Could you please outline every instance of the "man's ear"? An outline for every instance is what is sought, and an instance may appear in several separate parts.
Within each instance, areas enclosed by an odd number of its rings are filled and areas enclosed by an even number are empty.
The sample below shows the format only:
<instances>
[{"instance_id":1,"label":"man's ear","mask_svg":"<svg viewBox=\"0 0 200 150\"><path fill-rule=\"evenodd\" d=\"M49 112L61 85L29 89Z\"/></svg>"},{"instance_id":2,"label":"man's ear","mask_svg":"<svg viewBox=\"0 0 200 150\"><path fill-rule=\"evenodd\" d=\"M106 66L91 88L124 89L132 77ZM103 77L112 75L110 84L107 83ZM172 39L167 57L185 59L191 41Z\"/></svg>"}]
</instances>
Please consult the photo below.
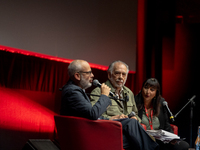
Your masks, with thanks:
<instances>
[{"instance_id":1,"label":"man's ear","mask_svg":"<svg viewBox=\"0 0 200 150\"><path fill-rule=\"evenodd\" d=\"M111 73L109 71L108 73L108 79L112 78L111 77Z\"/></svg>"},{"instance_id":2,"label":"man's ear","mask_svg":"<svg viewBox=\"0 0 200 150\"><path fill-rule=\"evenodd\" d=\"M79 81L81 80L81 77L79 73L75 73L74 76L75 79Z\"/></svg>"}]
</instances>

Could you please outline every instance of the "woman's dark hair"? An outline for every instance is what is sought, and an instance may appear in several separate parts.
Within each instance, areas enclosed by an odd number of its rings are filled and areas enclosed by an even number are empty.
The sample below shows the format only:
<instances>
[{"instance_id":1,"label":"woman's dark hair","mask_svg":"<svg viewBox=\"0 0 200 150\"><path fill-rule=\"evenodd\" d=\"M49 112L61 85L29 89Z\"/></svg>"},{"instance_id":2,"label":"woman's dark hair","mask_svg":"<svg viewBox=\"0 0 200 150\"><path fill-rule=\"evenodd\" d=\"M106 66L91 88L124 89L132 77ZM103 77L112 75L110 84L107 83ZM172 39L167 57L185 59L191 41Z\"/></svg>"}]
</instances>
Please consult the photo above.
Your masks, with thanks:
<instances>
[{"instance_id":1,"label":"woman's dark hair","mask_svg":"<svg viewBox=\"0 0 200 150\"><path fill-rule=\"evenodd\" d=\"M154 97L152 101L153 109L153 114L156 116L158 116L160 112L160 101L161 97L160 92L160 85L157 79L153 78L150 78L146 80L143 83L141 93L140 92L141 96L140 103L138 105L138 110L140 110L144 108L144 102L143 98L142 93L143 88L146 87L148 88L151 87L155 89L156 89L156 94L155 99Z\"/></svg>"}]
</instances>

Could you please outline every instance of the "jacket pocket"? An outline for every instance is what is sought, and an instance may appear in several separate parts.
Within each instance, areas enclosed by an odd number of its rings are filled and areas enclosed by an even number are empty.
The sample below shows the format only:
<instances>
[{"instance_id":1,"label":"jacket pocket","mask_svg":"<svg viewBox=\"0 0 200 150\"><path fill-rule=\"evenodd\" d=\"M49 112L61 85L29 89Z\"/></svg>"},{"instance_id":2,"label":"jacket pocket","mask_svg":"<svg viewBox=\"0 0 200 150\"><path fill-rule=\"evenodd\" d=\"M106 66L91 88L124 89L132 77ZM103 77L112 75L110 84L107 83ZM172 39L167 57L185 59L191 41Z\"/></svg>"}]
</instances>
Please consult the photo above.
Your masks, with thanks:
<instances>
[{"instance_id":1,"label":"jacket pocket","mask_svg":"<svg viewBox=\"0 0 200 150\"><path fill-rule=\"evenodd\" d=\"M127 105L127 112L128 114L126 115L130 114L133 110L133 106L132 102L128 102Z\"/></svg>"},{"instance_id":2,"label":"jacket pocket","mask_svg":"<svg viewBox=\"0 0 200 150\"><path fill-rule=\"evenodd\" d=\"M107 113L108 116L113 116L122 114L123 110L124 109L120 108L120 107L114 100L110 100L112 101L112 105L108 108Z\"/></svg>"}]
</instances>

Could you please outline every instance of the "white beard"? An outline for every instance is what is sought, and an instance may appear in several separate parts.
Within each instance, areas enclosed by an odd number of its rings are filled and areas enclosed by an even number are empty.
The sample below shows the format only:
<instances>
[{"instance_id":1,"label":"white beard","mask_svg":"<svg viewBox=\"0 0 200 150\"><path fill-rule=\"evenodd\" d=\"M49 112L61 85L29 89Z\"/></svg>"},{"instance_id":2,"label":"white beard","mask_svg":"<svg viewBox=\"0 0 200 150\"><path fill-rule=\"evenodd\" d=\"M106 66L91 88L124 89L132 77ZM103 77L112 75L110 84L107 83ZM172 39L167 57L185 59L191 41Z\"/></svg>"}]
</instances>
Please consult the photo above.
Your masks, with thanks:
<instances>
[{"instance_id":1,"label":"white beard","mask_svg":"<svg viewBox=\"0 0 200 150\"><path fill-rule=\"evenodd\" d=\"M92 85L93 84L88 81L81 75L81 77L80 84L83 89L86 89L92 86Z\"/></svg>"},{"instance_id":2,"label":"white beard","mask_svg":"<svg viewBox=\"0 0 200 150\"><path fill-rule=\"evenodd\" d=\"M115 80L111 77L110 80L112 83L114 87L121 88L123 87L126 81L126 78L125 81L122 85L119 85L115 82L118 81L123 82L123 80L117 80L119 79Z\"/></svg>"}]
</instances>

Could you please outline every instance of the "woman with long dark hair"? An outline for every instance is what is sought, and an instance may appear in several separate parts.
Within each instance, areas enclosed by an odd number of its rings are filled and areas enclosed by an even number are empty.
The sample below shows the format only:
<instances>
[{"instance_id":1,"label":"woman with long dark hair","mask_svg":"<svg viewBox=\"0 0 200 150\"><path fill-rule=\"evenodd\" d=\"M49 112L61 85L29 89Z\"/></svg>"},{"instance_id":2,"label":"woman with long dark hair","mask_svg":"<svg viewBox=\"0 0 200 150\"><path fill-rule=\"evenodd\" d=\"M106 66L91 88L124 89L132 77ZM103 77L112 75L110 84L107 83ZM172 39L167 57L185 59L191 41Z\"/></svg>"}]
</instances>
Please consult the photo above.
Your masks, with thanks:
<instances>
[{"instance_id":1,"label":"woman with long dark hair","mask_svg":"<svg viewBox=\"0 0 200 150\"><path fill-rule=\"evenodd\" d=\"M160 85L156 78L150 78L143 82L142 88L138 95L135 96L135 99L138 110L138 115L141 119L142 121L141 123L146 125L148 131L149 130L157 130L162 129L169 132L173 132L169 122L167 110L163 107L162 103L165 101L162 97L160 93ZM189 148L189 144L187 142L180 140L176 140L167 144L165 144L161 141L157 140L161 150L186 150Z\"/></svg>"}]
</instances>

